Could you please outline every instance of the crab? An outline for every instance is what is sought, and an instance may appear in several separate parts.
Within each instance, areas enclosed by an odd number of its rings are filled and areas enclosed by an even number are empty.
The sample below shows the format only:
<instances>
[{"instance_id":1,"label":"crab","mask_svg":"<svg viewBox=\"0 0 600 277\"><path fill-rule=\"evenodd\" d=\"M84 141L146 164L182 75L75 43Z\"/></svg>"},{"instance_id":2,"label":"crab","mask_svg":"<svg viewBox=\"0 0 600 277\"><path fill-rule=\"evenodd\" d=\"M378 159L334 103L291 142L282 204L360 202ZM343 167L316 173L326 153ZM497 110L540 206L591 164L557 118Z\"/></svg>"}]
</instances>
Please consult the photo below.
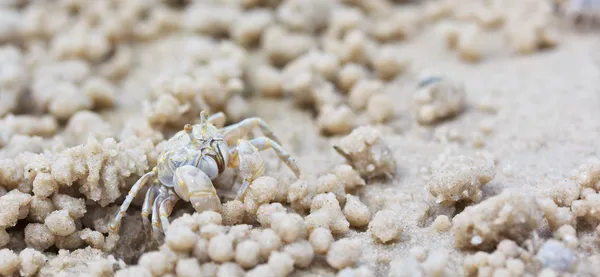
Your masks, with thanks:
<instances>
[{"instance_id":1,"label":"crab","mask_svg":"<svg viewBox=\"0 0 600 277\"><path fill-rule=\"evenodd\" d=\"M226 118L224 114L219 112L209 116L206 111L201 111L200 116L200 123L194 125L188 124L167 141L165 146L158 158L157 165L149 172L141 176L131 188L115 217L109 224L110 231L118 234L122 219L136 195L148 184L152 183L146 193L143 203L141 214L145 224L149 223L148 218L151 214L152 230L155 235L161 232L165 233L169 225L169 217L176 203L181 200L189 202L198 213L209 210L221 212L221 201L212 182L217 177L228 167L238 168L244 179L234 199L243 201L248 188L252 181L264 173L264 162L260 157L259 150L273 149L279 157L294 174L299 179L300 170L295 160L281 145L280 141L262 119L258 117L247 118L237 123L224 127ZM242 139L256 128L260 129L264 136L248 140Z\"/></svg>"}]
</instances>

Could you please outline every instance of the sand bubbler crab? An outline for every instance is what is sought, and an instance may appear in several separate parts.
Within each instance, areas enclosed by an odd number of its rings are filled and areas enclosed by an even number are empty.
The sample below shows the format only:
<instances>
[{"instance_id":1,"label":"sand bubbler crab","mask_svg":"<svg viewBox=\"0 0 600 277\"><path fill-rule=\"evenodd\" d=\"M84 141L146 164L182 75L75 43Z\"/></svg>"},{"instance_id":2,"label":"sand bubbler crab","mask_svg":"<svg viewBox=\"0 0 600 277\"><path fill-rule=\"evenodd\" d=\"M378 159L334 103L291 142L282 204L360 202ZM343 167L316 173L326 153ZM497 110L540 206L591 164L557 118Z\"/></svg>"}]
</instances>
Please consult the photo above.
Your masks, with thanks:
<instances>
[{"instance_id":1,"label":"sand bubbler crab","mask_svg":"<svg viewBox=\"0 0 600 277\"><path fill-rule=\"evenodd\" d=\"M237 193L236 200L243 200L246 192L253 180L264 173L264 163L258 151L269 149L273 149L281 160L292 170L296 177L300 178L300 171L295 160L281 145L280 141L263 120L257 117L249 118L225 127L225 115L219 112L209 116L204 110L200 114L200 123L194 125L186 124L184 128L168 140L163 150L159 155L157 165L149 172L140 177L130 190L115 217L109 226L110 232L118 234L121 221L127 210L138 192L148 183L152 183L146 193L143 203L141 214L145 223L149 223L147 217L151 215L153 233L157 235L161 230L166 233L169 223L168 218L177 202L183 200L190 203L197 212L211 210L221 212L221 202L212 181L228 167L238 168L243 177L243 183ZM258 137L248 140L242 139L257 128L261 130L263 137Z\"/></svg>"}]
</instances>

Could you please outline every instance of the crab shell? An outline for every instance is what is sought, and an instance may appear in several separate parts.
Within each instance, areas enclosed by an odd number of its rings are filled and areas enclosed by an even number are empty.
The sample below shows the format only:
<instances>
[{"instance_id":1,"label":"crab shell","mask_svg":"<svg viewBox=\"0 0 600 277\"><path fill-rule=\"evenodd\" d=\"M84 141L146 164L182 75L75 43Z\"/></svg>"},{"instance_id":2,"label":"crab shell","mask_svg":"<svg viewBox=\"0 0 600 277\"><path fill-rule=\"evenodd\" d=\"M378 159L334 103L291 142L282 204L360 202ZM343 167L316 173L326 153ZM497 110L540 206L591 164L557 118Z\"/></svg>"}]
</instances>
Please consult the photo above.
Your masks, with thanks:
<instances>
[{"instance_id":1,"label":"crab shell","mask_svg":"<svg viewBox=\"0 0 600 277\"><path fill-rule=\"evenodd\" d=\"M211 180L215 179L218 175L224 171L229 161L229 147L215 126L208 124L202 125L198 124L193 127L191 136L184 130L177 132L173 137L168 140L164 149L158 159L157 169L158 179L164 186L174 188L175 192L183 199L189 201L188 189L185 184L177 183L176 173L177 169L184 166L191 166L199 170L199 173L188 167L181 173L187 173L192 175L185 177L180 175L180 179L191 182L200 182L213 189ZM207 180L196 180L197 178L205 179Z\"/></svg>"}]
</instances>

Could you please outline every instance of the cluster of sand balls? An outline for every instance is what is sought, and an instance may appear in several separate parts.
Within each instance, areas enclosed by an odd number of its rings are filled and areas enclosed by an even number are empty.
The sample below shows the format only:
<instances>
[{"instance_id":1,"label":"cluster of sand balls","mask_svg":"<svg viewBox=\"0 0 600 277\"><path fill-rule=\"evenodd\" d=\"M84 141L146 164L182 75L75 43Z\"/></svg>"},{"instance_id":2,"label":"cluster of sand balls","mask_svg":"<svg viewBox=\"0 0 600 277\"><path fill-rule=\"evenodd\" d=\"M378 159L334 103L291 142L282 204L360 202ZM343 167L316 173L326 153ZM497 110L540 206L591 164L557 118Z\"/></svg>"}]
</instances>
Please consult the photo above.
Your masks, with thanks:
<instances>
[{"instance_id":1,"label":"cluster of sand balls","mask_svg":"<svg viewBox=\"0 0 600 277\"><path fill-rule=\"evenodd\" d=\"M49 113L60 120L65 120L69 118L77 112L83 110L89 110L95 108L107 108L113 106L116 90L110 82L101 77L91 75L91 68L87 62L80 60L71 60L69 61L61 61L45 65L39 65L33 73L32 95L35 105L40 111Z\"/></svg>"},{"instance_id":2,"label":"cluster of sand balls","mask_svg":"<svg viewBox=\"0 0 600 277\"><path fill-rule=\"evenodd\" d=\"M59 276L67 274L76 274L79 276L113 276L115 269L125 266L122 261L118 261L112 256L105 256L99 249L88 248L78 249L74 251L64 250L59 250L57 255L45 255L41 252L31 248L24 249L18 254L8 249L4 249L0 250L1 261L0 264L0 273L3 276Z\"/></svg>"},{"instance_id":3,"label":"cluster of sand balls","mask_svg":"<svg viewBox=\"0 0 600 277\"><path fill-rule=\"evenodd\" d=\"M407 69L408 60L398 55L388 43L390 39L382 39L380 28L397 33L394 27L374 27L373 31L364 21L370 18L369 9L351 2L344 3L288 0L270 4L226 3L190 3L181 11L172 10L167 6L148 7L137 3L122 8L131 9L130 13L136 15L142 11L150 13L149 18L133 25L129 22L130 32L139 40L141 30L149 31L143 39L155 39L160 34L176 30L198 33L203 36L186 38L186 45L182 52L185 62L176 62L167 66L165 73L157 74L157 81L151 86L152 96L149 102L145 104L145 115L150 124L157 128L166 125L178 126L196 116L199 110L224 111L231 121L237 121L249 113L244 95L251 90L260 95L271 97L289 96L300 105L313 107L318 111L317 122L323 134L340 135L347 134L358 124L357 113L365 112L371 123L383 123L393 117L394 108L384 92L385 82L392 80ZM113 60L119 57L125 73L129 70L131 54L127 47L117 47ZM264 52L266 60L250 59L252 52ZM180 24L174 19L178 13L185 19ZM118 11L101 7L107 15ZM216 40L225 35L227 40ZM198 19L197 14L202 14L202 20Z\"/></svg>"},{"instance_id":4,"label":"cluster of sand balls","mask_svg":"<svg viewBox=\"0 0 600 277\"><path fill-rule=\"evenodd\" d=\"M531 54L548 47L553 47L559 43L559 39L552 1L518 1L511 2L511 8L505 8L506 1L489 1L484 3L470 0L443 0L441 1L434 1L426 5L425 13L428 20L441 23L438 26L443 39L450 50L456 51L461 60L468 62L478 62L493 54L492 46L489 42L490 38L499 33L502 37L498 40L506 45L510 52L518 54Z\"/></svg>"},{"instance_id":5,"label":"cluster of sand balls","mask_svg":"<svg viewBox=\"0 0 600 277\"><path fill-rule=\"evenodd\" d=\"M600 159L596 158L592 158L587 162L583 164L576 169L572 170L570 173L570 178L574 180L583 188L592 188L595 190L600 190Z\"/></svg>"},{"instance_id":6,"label":"cluster of sand balls","mask_svg":"<svg viewBox=\"0 0 600 277\"><path fill-rule=\"evenodd\" d=\"M39 270L47 261L47 257L43 254L36 250L31 248L27 248L18 254L9 249L4 249L0 250L0 259L2 262L0 266L0 273L4 276L11 276L18 272L20 276L34 276Z\"/></svg>"},{"instance_id":7,"label":"cluster of sand balls","mask_svg":"<svg viewBox=\"0 0 600 277\"><path fill-rule=\"evenodd\" d=\"M80 220L84 215L86 211L84 200L61 194L56 194L50 199L46 199L19 192L18 190L13 190L0 197L0 205L3 209L0 236L0 245L5 246L10 242L10 236L5 229L15 226L18 220L23 219L27 219L31 222L24 228L24 238L27 246L37 250L43 251L55 245L62 249L74 249L83 245L84 243L95 247L101 249L104 243L104 237L101 232L94 231L88 228L82 229Z\"/></svg>"},{"instance_id":8,"label":"cluster of sand balls","mask_svg":"<svg viewBox=\"0 0 600 277\"><path fill-rule=\"evenodd\" d=\"M427 187L428 191L436 198L436 202L440 203L445 202L451 204L461 201L479 202L482 197L482 187L491 181L495 176L495 170L494 161L480 157L474 157L461 155L445 158L441 167L435 171L428 182Z\"/></svg>"},{"instance_id":9,"label":"cluster of sand balls","mask_svg":"<svg viewBox=\"0 0 600 277\"><path fill-rule=\"evenodd\" d=\"M571 209L575 216L583 218L593 224L598 225L600 218L596 212L600 203L600 193L591 189L587 188L581 191L581 198L572 202ZM600 230L600 227L597 229Z\"/></svg>"},{"instance_id":10,"label":"cluster of sand balls","mask_svg":"<svg viewBox=\"0 0 600 277\"><path fill-rule=\"evenodd\" d=\"M19 98L25 91L26 85L26 68L24 58L22 52L17 48L10 45L0 47L0 96L3 100L0 104L0 117L15 111L18 104Z\"/></svg>"},{"instance_id":11,"label":"cluster of sand balls","mask_svg":"<svg viewBox=\"0 0 600 277\"><path fill-rule=\"evenodd\" d=\"M25 41L21 50L10 45L3 48L12 53L13 58L6 61L7 68L1 71L6 84L10 86L2 92L7 94L2 104L11 105L1 113L16 112L22 108L17 103L28 89L35 108L38 112L46 112L64 121L78 111L112 107L117 89L110 83L118 74L114 71L123 71L123 51L115 46L124 36L118 37L105 25L117 22L107 18L113 16L115 11L105 5L100 4L87 6L70 6L65 3L50 4L42 3L30 3L23 9L19 9L17 4L8 4L1 7L4 21L12 27L0 30L0 37L9 42ZM68 9L78 9L80 13L79 17L71 17ZM103 26L93 26L92 20ZM109 58L113 51L118 53ZM98 16L93 20L89 19Z\"/></svg>"},{"instance_id":12,"label":"cluster of sand balls","mask_svg":"<svg viewBox=\"0 0 600 277\"><path fill-rule=\"evenodd\" d=\"M0 221L0 243L3 247L9 243L11 234L21 234L27 247L42 251L55 246L60 249L76 249L87 244L100 250L105 247L105 234L107 230L98 230L97 226L83 219L89 210L102 208L112 203L121 196L120 186L128 176L144 174L150 163L155 163L156 157L154 145L149 141L144 142L133 136L129 139L117 143L114 139L106 139L101 143L92 139L85 144L65 149L61 151L36 154L29 152L21 153L14 158L0 160L0 181L3 185L0 200L0 206L3 211ZM7 231L15 228L20 221L28 222L23 230ZM85 201L96 201L94 205ZM148 161L149 157L155 161Z\"/></svg>"},{"instance_id":13,"label":"cluster of sand balls","mask_svg":"<svg viewBox=\"0 0 600 277\"><path fill-rule=\"evenodd\" d=\"M365 111L371 123L384 123L394 115L394 108L384 92L386 82L393 79L407 69L410 60L399 55L384 41L378 41L371 32L369 23L373 20L362 6L352 2L342 3L322 3L318 1L284 1L276 10L275 17L272 24L265 28L259 42L269 59L257 68L255 73L249 75L249 83L259 94L270 97L289 96L300 106L313 108L318 112L317 121L320 129L324 134L335 135L347 134L358 124L357 114Z\"/></svg>"},{"instance_id":14,"label":"cluster of sand balls","mask_svg":"<svg viewBox=\"0 0 600 277\"><path fill-rule=\"evenodd\" d=\"M390 271L389 276L394 277L423 276L435 277L448 276L452 276L447 265L449 261L449 255L442 250L433 250L428 252L423 248L417 246L410 249L408 257L399 257L391 261L390 266Z\"/></svg>"},{"instance_id":15,"label":"cluster of sand balls","mask_svg":"<svg viewBox=\"0 0 600 277\"><path fill-rule=\"evenodd\" d=\"M142 1L98 3L61 2L57 4L30 3L22 12L12 4L1 7L6 25L0 36L5 41L22 39L30 41L24 53L15 47L6 46L7 69L1 71L9 88L4 90L7 108L0 108L0 115L17 109L16 102L26 87L24 80L30 80L34 104L42 111L46 111L60 119L69 119L76 111L112 107L117 90L110 81L120 80L131 71L134 57L130 46L122 42L129 40L141 43L157 39L166 34L178 31L192 32L203 36L189 39L183 53L185 62L176 63L156 77L175 82L167 87L157 83L155 98L147 106L147 118L153 124L180 123L179 119L197 115L197 109L224 110L233 121L249 113L243 95L250 89L266 97L288 95L300 104L313 106L318 112L318 123L324 134L348 134L354 126L362 124L356 115L365 111L371 123L384 123L394 115L394 107L384 92L387 83L406 70L410 61L400 55L392 45L394 41L408 39L426 24L445 19L453 19L469 25L463 28L447 28L448 43L459 48L463 56L473 59L482 55L477 53L478 29L517 25L513 40L519 52L556 43L548 22L552 16L550 6L531 1L534 5L542 5L534 15L522 11L514 18L501 12L497 1L474 5L468 0L443 0L416 7L397 9L386 1L351 1L331 2L286 0L266 3L232 2L188 3L183 10L173 9L168 1L151 5ZM266 54L266 60L249 61L247 52L253 52L256 47ZM526 29L521 25L523 16L537 18ZM46 15L44 10L52 10L53 17ZM228 37L222 43L213 38ZM78 11L75 17L69 12L74 10ZM29 69L31 74L18 73Z\"/></svg>"},{"instance_id":16,"label":"cluster of sand balls","mask_svg":"<svg viewBox=\"0 0 600 277\"><path fill-rule=\"evenodd\" d=\"M47 115L40 116L26 115L18 115L8 114L0 120L0 143L3 147L0 154L0 158L11 158L22 152L11 150L17 148L21 150L24 146L27 149L32 149L31 144L38 145L41 143L24 143L21 141L28 139L34 139L41 142L43 137L48 137L54 135L58 129L58 122L53 116Z\"/></svg>"},{"instance_id":17,"label":"cluster of sand balls","mask_svg":"<svg viewBox=\"0 0 600 277\"><path fill-rule=\"evenodd\" d=\"M480 251L465 258L463 266L466 274L470 276L476 275L479 276L523 276L526 271L526 263L529 264L534 257L526 250L520 247L513 240L503 240L498 243L497 248L494 252L490 253Z\"/></svg>"},{"instance_id":18,"label":"cluster of sand balls","mask_svg":"<svg viewBox=\"0 0 600 277\"><path fill-rule=\"evenodd\" d=\"M521 244L541 224L544 214L542 210L538 205L535 195L508 189L501 193L475 205L466 207L462 212L455 216L452 221L452 229L456 246L460 248L493 249L500 240L507 238L515 241Z\"/></svg>"},{"instance_id":19,"label":"cluster of sand balls","mask_svg":"<svg viewBox=\"0 0 600 277\"><path fill-rule=\"evenodd\" d=\"M576 263L576 258L572 249L576 247L572 240L569 242L551 238L539 245L534 245L533 240L529 240L529 246L525 248L520 246L512 240L503 240L498 243L496 250L490 253L479 251L466 257L463 264L464 269L467 276L547 276L560 276L571 273ZM569 226L556 233L555 236L570 237L574 236L574 229Z\"/></svg>"},{"instance_id":20,"label":"cluster of sand balls","mask_svg":"<svg viewBox=\"0 0 600 277\"><path fill-rule=\"evenodd\" d=\"M477 253L467 256L464 262L465 273L469 276L564 276L587 272L588 268L595 258L593 254L589 259L580 257L573 251L581 246L577 228L582 226L576 222L585 222L593 227L598 225L599 220L596 214L598 193L595 189L597 181L597 160L593 159L572 172L572 178L544 183L537 191L537 195L512 189L508 189L477 204L468 207L452 219L452 230L456 247L464 249L478 249ZM541 228L548 228L552 233L552 237L540 238L537 234ZM441 218L436 225L446 226Z\"/></svg>"},{"instance_id":21,"label":"cluster of sand balls","mask_svg":"<svg viewBox=\"0 0 600 277\"><path fill-rule=\"evenodd\" d=\"M242 96L245 84L242 79L245 73L247 54L245 49L230 41L218 42L208 38L204 39L190 38L186 41L190 44L185 52L196 64L184 72L158 76L160 77L152 83L150 99L144 106L144 113L149 123L156 128L168 125L179 127L197 118L201 109L210 112L223 111L230 121L236 122L248 115L248 109L246 101ZM212 53L208 57L207 53Z\"/></svg>"},{"instance_id":22,"label":"cluster of sand balls","mask_svg":"<svg viewBox=\"0 0 600 277\"><path fill-rule=\"evenodd\" d=\"M145 253L140 257L138 265L129 267L116 272L116 276L132 276L141 272L155 276L162 276L166 274L175 274L175 276L287 276L297 268L307 268L317 256L324 256L330 266L339 269L353 270L361 253L360 242L345 238L335 241L329 229L323 228L314 229L308 236L302 217L296 214L273 214L272 218L280 220L286 216L291 218L269 228L254 228L248 224L223 225L223 216L214 212L204 212L202 213L186 214L173 221L165 237L165 244L155 251ZM360 268L355 270L365 271L368 276L372 276L367 268Z\"/></svg>"}]
</instances>

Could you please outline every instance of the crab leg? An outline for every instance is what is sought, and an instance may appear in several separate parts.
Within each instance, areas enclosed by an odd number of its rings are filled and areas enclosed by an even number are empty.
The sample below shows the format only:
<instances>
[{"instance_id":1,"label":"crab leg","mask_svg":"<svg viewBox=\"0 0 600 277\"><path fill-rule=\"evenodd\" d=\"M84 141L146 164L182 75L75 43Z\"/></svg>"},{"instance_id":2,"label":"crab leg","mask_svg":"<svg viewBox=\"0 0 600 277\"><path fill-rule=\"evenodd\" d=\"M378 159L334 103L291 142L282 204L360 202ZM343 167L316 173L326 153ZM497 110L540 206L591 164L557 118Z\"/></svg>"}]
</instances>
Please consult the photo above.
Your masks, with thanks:
<instances>
[{"instance_id":1,"label":"crab leg","mask_svg":"<svg viewBox=\"0 0 600 277\"><path fill-rule=\"evenodd\" d=\"M224 127L226 121L226 117L224 113L222 112L218 112L211 115L207 118L207 121L212 124L216 127L219 128L223 128L223 125Z\"/></svg>"},{"instance_id":2,"label":"crab leg","mask_svg":"<svg viewBox=\"0 0 600 277\"><path fill-rule=\"evenodd\" d=\"M253 178L246 176L243 181L242 185L238 191L238 192L234 200L244 201L244 198L248 188L250 184L253 180Z\"/></svg>"},{"instance_id":3,"label":"crab leg","mask_svg":"<svg viewBox=\"0 0 600 277\"><path fill-rule=\"evenodd\" d=\"M260 129L264 136L265 136L280 144L281 142L273 132L269 126L260 118L256 117L252 117L243 120L235 124L230 125L221 129L220 131L224 137L226 141L230 144L247 135L253 130L257 127Z\"/></svg>"},{"instance_id":4,"label":"crab leg","mask_svg":"<svg viewBox=\"0 0 600 277\"><path fill-rule=\"evenodd\" d=\"M278 156L289 168L295 175L299 179L301 172L296 162L288 152L279 144L270 138L264 137L259 137L249 141L241 140L239 141L238 146L230 150L230 155L233 159L233 161L240 169L244 175L244 179L242 184L235 199L238 200L243 200L247 190L252 181L264 172L264 164L261 159L259 163L253 153L271 148L276 152Z\"/></svg>"},{"instance_id":5,"label":"crab leg","mask_svg":"<svg viewBox=\"0 0 600 277\"><path fill-rule=\"evenodd\" d=\"M157 186L161 185L159 183L155 183L151 185L151 186L147 191L144 200L141 213L144 226L147 226L150 222L148 217L154 204L154 202L157 192Z\"/></svg>"},{"instance_id":6,"label":"crab leg","mask_svg":"<svg viewBox=\"0 0 600 277\"><path fill-rule=\"evenodd\" d=\"M163 229L163 233L167 234L166 233L169 226L169 222L168 218L177 202L179 201L179 197L174 193L170 195L165 199L161 201L159 211L161 224Z\"/></svg>"},{"instance_id":7,"label":"crab leg","mask_svg":"<svg viewBox=\"0 0 600 277\"><path fill-rule=\"evenodd\" d=\"M301 174L300 170L295 160L288 151L285 150L280 144L273 140L267 137L259 137L249 141L249 143L256 147L260 151L262 151L270 148L274 150L278 156L280 160L284 162L297 178L299 178Z\"/></svg>"},{"instance_id":8,"label":"crab leg","mask_svg":"<svg viewBox=\"0 0 600 277\"><path fill-rule=\"evenodd\" d=\"M264 163L257 148L248 141L240 139L237 146L230 150L230 157L232 157L232 166L238 167L244 178L242 185L239 190L235 199L243 201L247 190L252 181L264 173Z\"/></svg>"},{"instance_id":9,"label":"crab leg","mask_svg":"<svg viewBox=\"0 0 600 277\"><path fill-rule=\"evenodd\" d=\"M165 190L160 190L158 195L154 201L152 211L152 228L154 237L156 238L160 232L160 228L161 226L159 216L160 203L167 197L166 192Z\"/></svg>"},{"instance_id":10,"label":"crab leg","mask_svg":"<svg viewBox=\"0 0 600 277\"><path fill-rule=\"evenodd\" d=\"M109 226L110 230L116 233L119 229L121 221L123 217L130 205L137 193L147 184L148 180L156 175L155 169L152 171L145 174L133 185L121 206L119 211L114 219Z\"/></svg>"}]
</instances>

